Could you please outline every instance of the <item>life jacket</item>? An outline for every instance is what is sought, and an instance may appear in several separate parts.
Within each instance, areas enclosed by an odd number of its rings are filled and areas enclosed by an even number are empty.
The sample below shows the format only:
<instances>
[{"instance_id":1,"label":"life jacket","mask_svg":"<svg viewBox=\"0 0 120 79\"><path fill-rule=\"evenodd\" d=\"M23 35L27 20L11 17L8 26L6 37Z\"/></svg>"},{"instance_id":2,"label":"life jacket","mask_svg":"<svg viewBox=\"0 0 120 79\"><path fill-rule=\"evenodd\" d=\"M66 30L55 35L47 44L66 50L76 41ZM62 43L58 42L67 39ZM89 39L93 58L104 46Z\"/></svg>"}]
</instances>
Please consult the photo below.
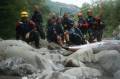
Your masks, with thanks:
<instances>
[{"instance_id":1,"label":"life jacket","mask_svg":"<svg viewBox=\"0 0 120 79\"><path fill-rule=\"evenodd\" d=\"M33 28L34 30L35 26L34 22L30 21L26 21L26 22L19 21L16 26L16 30L18 30L25 33L32 31Z\"/></svg>"},{"instance_id":2,"label":"life jacket","mask_svg":"<svg viewBox=\"0 0 120 79\"><path fill-rule=\"evenodd\" d=\"M79 17L78 26L80 29L88 29L88 24L85 20L84 18L83 20L82 16L80 19Z\"/></svg>"},{"instance_id":3,"label":"life jacket","mask_svg":"<svg viewBox=\"0 0 120 79\"><path fill-rule=\"evenodd\" d=\"M88 16L87 20L88 26L88 28L94 28L95 20L96 19L92 16Z\"/></svg>"},{"instance_id":4,"label":"life jacket","mask_svg":"<svg viewBox=\"0 0 120 79\"><path fill-rule=\"evenodd\" d=\"M71 30L69 29L73 26L74 22L74 21L69 18L64 18L63 20L63 24L64 30Z\"/></svg>"}]
</instances>

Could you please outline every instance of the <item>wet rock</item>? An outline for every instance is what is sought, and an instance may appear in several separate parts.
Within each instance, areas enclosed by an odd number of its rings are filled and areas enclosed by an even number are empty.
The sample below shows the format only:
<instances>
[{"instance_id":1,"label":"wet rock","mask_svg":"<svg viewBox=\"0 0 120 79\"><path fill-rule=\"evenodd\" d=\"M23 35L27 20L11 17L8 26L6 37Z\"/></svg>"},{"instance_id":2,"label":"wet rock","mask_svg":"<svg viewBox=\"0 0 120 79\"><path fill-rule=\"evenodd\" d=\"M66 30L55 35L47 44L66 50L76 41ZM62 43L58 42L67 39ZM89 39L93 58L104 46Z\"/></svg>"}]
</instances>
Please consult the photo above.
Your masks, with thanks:
<instances>
[{"instance_id":1,"label":"wet rock","mask_svg":"<svg viewBox=\"0 0 120 79\"><path fill-rule=\"evenodd\" d=\"M73 68L66 71L64 73L69 75L77 77L77 79L99 79L102 75L100 71L99 70L87 67L81 67L77 68Z\"/></svg>"},{"instance_id":2,"label":"wet rock","mask_svg":"<svg viewBox=\"0 0 120 79\"><path fill-rule=\"evenodd\" d=\"M103 41L104 43L93 48L94 53L99 53L100 51L107 50L117 50L119 53L120 51L119 47L120 49L120 41L118 40L105 40Z\"/></svg>"},{"instance_id":3,"label":"wet rock","mask_svg":"<svg viewBox=\"0 0 120 79\"><path fill-rule=\"evenodd\" d=\"M95 59L93 52L94 51L90 48L85 48L87 49L80 49L72 54L65 59L68 60L72 58L73 59L78 61L79 63L79 61L84 62L93 62Z\"/></svg>"},{"instance_id":4,"label":"wet rock","mask_svg":"<svg viewBox=\"0 0 120 79\"><path fill-rule=\"evenodd\" d=\"M34 66L34 67L39 69L40 67L41 70L46 69L50 70L55 69L56 69L55 65L54 64L51 60L44 57L43 55L39 54L40 53L36 50L38 49L35 49L30 46L26 43L22 41L18 40L6 40L4 41L0 41L0 56L1 54L5 55L5 58L14 57L21 57L25 59L28 65L29 64L30 64Z\"/></svg>"},{"instance_id":5,"label":"wet rock","mask_svg":"<svg viewBox=\"0 0 120 79\"><path fill-rule=\"evenodd\" d=\"M65 59L65 57L60 54L48 54L46 55L45 56L45 57L51 60L55 63L62 63Z\"/></svg>"},{"instance_id":6,"label":"wet rock","mask_svg":"<svg viewBox=\"0 0 120 79\"><path fill-rule=\"evenodd\" d=\"M119 50L120 44L120 40L104 40L100 42L97 42L89 44L78 46L72 46L68 48L71 50L76 50L83 49L92 48L94 52L95 53L99 53L100 51L107 50L116 50L120 52L120 48Z\"/></svg>"},{"instance_id":7,"label":"wet rock","mask_svg":"<svg viewBox=\"0 0 120 79\"><path fill-rule=\"evenodd\" d=\"M77 79L75 78L77 77L68 75L58 72L53 72L53 73L48 75L45 79Z\"/></svg>"},{"instance_id":8,"label":"wet rock","mask_svg":"<svg viewBox=\"0 0 120 79\"><path fill-rule=\"evenodd\" d=\"M69 59L64 61L64 65L67 67L85 67L85 64L81 62L74 59Z\"/></svg>"},{"instance_id":9,"label":"wet rock","mask_svg":"<svg viewBox=\"0 0 120 79\"><path fill-rule=\"evenodd\" d=\"M48 48L43 47L39 49L38 48L37 52L42 55L50 54L50 50L46 49Z\"/></svg>"},{"instance_id":10,"label":"wet rock","mask_svg":"<svg viewBox=\"0 0 120 79\"><path fill-rule=\"evenodd\" d=\"M41 70L41 71L48 70L52 71L53 70L57 70L58 69L55 65L51 60L46 58L46 59L41 56L35 56L35 60L37 65L37 68Z\"/></svg>"},{"instance_id":11,"label":"wet rock","mask_svg":"<svg viewBox=\"0 0 120 79\"><path fill-rule=\"evenodd\" d=\"M120 56L119 52L118 52L115 50L108 50L104 51L99 52L101 53L96 54L97 61L104 70L106 72L110 74L112 74L116 72L116 71L120 69Z\"/></svg>"},{"instance_id":12,"label":"wet rock","mask_svg":"<svg viewBox=\"0 0 120 79\"><path fill-rule=\"evenodd\" d=\"M114 74L114 79L120 79L120 70L119 70L115 73Z\"/></svg>"},{"instance_id":13,"label":"wet rock","mask_svg":"<svg viewBox=\"0 0 120 79\"><path fill-rule=\"evenodd\" d=\"M46 72L43 73L39 74L41 73L37 74L36 73L36 77L34 73L34 77L33 75L26 77L21 78L23 79L78 79L74 76L73 76L59 72L52 72L46 73L48 72L44 73Z\"/></svg>"},{"instance_id":14,"label":"wet rock","mask_svg":"<svg viewBox=\"0 0 120 79\"><path fill-rule=\"evenodd\" d=\"M49 44L47 40L40 39L40 46L43 47L47 48Z\"/></svg>"},{"instance_id":15,"label":"wet rock","mask_svg":"<svg viewBox=\"0 0 120 79\"><path fill-rule=\"evenodd\" d=\"M53 43L49 43L48 48L48 49L52 50L61 49L61 45L60 47L59 45L52 42Z\"/></svg>"},{"instance_id":16,"label":"wet rock","mask_svg":"<svg viewBox=\"0 0 120 79\"><path fill-rule=\"evenodd\" d=\"M38 69L37 69L30 64L21 64L17 66L15 66L11 69L14 70L14 73L19 76L24 76L32 74L38 71Z\"/></svg>"},{"instance_id":17,"label":"wet rock","mask_svg":"<svg viewBox=\"0 0 120 79\"><path fill-rule=\"evenodd\" d=\"M14 57L12 58L11 58L4 60L1 62L0 63L0 70L2 73L0 74L5 75L15 75L22 76L30 74L32 74L37 71L37 69L33 67L33 66L29 64L25 64L25 60L22 58Z\"/></svg>"},{"instance_id":18,"label":"wet rock","mask_svg":"<svg viewBox=\"0 0 120 79\"><path fill-rule=\"evenodd\" d=\"M95 53L95 57L96 61L99 61L102 57L107 56L111 54L111 55L114 54L112 55L117 54L119 55L119 52L115 50L104 50L100 52L96 54Z\"/></svg>"}]
</instances>

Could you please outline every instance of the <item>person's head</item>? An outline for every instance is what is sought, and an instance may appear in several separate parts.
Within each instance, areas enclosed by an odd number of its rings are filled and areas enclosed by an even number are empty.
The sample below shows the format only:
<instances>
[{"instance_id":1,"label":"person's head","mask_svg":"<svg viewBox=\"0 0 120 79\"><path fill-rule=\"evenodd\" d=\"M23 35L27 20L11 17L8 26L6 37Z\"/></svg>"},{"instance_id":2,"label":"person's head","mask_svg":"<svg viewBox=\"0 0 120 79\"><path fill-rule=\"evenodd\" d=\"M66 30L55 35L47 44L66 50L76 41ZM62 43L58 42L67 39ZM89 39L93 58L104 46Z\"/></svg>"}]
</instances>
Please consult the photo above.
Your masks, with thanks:
<instances>
[{"instance_id":1,"label":"person's head","mask_svg":"<svg viewBox=\"0 0 120 79\"><path fill-rule=\"evenodd\" d=\"M95 18L96 22L100 23L101 21L101 20L100 16L96 16Z\"/></svg>"},{"instance_id":2,"label":"person's head","mask_svg":"<svg viewBox=\"0 0 120 79\"><path fill-rule=\"evenodd\" d=\"M68 13L64 13L64 17L63 15L64 18L68 18Z\"/></svg>"},{"instance_id":3,"label":"person's head","mask_svg":"<svg viewBox=\"0 0 120 79\"><path fill-rule=\"evenodd\" d=\"M34 5L33 8L34 11L39 11L40 9L38 5Z\"/></svg>"},{"instance_id":4,"label":"person's head","mask_svg":"<svg viewBox=\"0 0 120 79\"><path fill-rule=\"evenodd\" d=\"M29 15L30 14L26 11L22 11L20 14L21 20L22 20L24 21L28 19Z\"/></svg>"},{"instance_id":5,"label":"person's head","mask_svg":"<svg viewBox=\"0 0 120 79\"><path fill-rule=\"evenodd\" d=\"M79 12L78 15L78 17L82 17L83 16L82 12Z\"/></svg>"},{"instance_id":6,"label":"person's head","mask_svg":"<svg viewBox=\"0 0 120 79\"><path fill-rule=\"evenodd\" d=\"M93 16L93 14L92 10L89 9L87 12L88 17L89 16Z\"/></svg>"}]
</instances>

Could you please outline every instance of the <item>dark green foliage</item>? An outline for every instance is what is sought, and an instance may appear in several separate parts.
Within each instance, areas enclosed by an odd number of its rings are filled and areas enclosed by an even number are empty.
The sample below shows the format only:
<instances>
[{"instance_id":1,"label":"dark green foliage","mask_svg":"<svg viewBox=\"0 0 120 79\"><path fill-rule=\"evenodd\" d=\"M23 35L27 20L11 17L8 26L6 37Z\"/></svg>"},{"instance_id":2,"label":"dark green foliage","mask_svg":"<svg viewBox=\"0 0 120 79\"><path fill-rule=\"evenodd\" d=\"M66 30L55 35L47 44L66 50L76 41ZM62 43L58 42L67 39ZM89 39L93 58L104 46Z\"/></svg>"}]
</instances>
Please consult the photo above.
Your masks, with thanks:
<instances>
[{"instance_id":1,"label":"dark green foliage","mask_svg":"<svg viewBox=\"0 0 120 79\"><path fill-rule=\"evenodd\" d=\"M120 25L120 7L119 3L120 5L120 0L104 0L103 5L103 21L105 22L106 26L104 34L106 36L111 36L113 31L113 30L117 29L118 25ZM99 7L98 6L94 6L93 8L94 14L95 16L99 14L100 10L99 12ZM85 15L86 17L86 13L89 6L85 5L87 6L83 5L82 9L84 9L83 12Z\"/></svg>"},{"instance_id":2,"label":"dark green foliage","mask_svg":"<svg viewBox=\"0 0 120 79\"><path fill-rule=\"evenodd\" d=\"M29 11L31 15L32 11L32 8L34 4L40 5L42 9L43 8L45 8L41 10L43 10L43 14L45 13L46 15L46 11L48 14L49 9L44 6L44 1L46 0L2 0L0 3L0 37L5 39L10 38L15 38L15 30L16 22L19 18L20 14L21 11L25 9Z\"/></svg>"}]
</instances>

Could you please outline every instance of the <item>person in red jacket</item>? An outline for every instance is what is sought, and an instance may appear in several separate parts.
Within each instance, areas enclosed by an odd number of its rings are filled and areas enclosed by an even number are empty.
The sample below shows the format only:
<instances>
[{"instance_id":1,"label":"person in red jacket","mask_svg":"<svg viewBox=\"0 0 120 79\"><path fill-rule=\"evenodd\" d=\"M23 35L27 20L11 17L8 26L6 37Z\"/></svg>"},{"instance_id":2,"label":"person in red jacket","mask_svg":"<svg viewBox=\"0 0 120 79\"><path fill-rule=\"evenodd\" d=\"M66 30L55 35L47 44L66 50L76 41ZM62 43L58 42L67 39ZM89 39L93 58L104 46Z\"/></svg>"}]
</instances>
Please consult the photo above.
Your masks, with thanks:
<instances>
[{"instance_id":1,"label":"person in red jacket","mask_svg":"<svg viewBox=\"0 0 120 79\"><path fill-rule=\"evenodd\" d=\"M32 41L36 42L35 43L35 45L38 49L39 47L39 34L36 28L36 27L35 23L31 20L29 18L28 12L26 11L22 11L20 14L20 18L21 16L20 20L16 23L16 39L19 40L20 39L27 42L28 43Z\"/></svg>"},{"instance_id":2,"label":"person in red jacket","mask_svg":"<svg viewBox=\"0 0 120 79\"><path fill-rule=\"evenodd\" d=\"M78 13L78 27L81 31L84 37L87 33L88 29L88 24L84 17L83 16L82 12Z\"/></svg>"}]
</instances>

